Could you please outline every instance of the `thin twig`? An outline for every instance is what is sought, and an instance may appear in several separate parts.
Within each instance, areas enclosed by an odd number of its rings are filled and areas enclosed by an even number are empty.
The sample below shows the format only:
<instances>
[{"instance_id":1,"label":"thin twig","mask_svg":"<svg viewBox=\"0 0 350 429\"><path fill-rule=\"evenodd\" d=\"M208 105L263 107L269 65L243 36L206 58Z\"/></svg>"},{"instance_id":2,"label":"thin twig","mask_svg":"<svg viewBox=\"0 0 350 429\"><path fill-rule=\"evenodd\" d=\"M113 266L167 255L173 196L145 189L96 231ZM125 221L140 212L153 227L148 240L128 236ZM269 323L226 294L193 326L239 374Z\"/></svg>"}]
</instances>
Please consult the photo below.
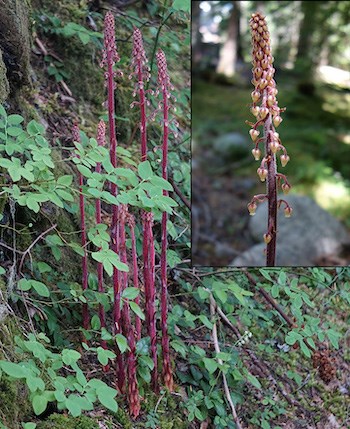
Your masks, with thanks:
<instances>
[{"instance_id":1,"label":"thin twig","mask_svg":"<svg viewBox=\"0 0 350 429\"><path fill-rule=\"evenodd\" d=\"M212 336L216 353L220 353L221 352L218 339L217 330L217 326L215 320L215 316L217 307L216 302L212 294L210 294L210 312L213 325L212 332ZM237 429L242 429L235 407L232 400L225 373L222 370L222 375L224 387L225 395L231 409L233 419L236 425ZM223 363L222 359L218 358L219 365L222 365Z\"/></svg>"},{"instance_id":2,"label":"thin twig","mask_svg":"<svg viewBox=\"0 0 350 429\"><path fill-rule=\"evenodd\" d=\"M190 211L191 209L191 205L187 198L184 196L172 178L169 178L169 181L173 187L174 191L185 205Z\"/></svg>"},{"instance_id":3,"label":"thin twig","mask_svg":"<svg viewBox=\"0 0 350 429\"><path fill-rule=\"evenodd\" d=\"M281 316L287 323L290 327L294 327L295 325L291 318L287 315L277 302L263 289L258 286L256 281L254 278L247 270L243 269L242 271L246 276L250 282L254 285L257 290L269 303Z\"/></svg>"},{"instance_id":4,"label":"thin twig","mask_svg":"<svg viewBox=\"0 0 350 429\"><path fill-rule=\"evenodd\" d=\"M57 227L57 224L54 224L48 229L39 235L23 253L22 256L19 266L18 272L21 272L22 267L24 262L24 260L27 254L30 253L31 249L34 247L37 242L41 240L44 236Z\"/></svg>"}]
</instances>

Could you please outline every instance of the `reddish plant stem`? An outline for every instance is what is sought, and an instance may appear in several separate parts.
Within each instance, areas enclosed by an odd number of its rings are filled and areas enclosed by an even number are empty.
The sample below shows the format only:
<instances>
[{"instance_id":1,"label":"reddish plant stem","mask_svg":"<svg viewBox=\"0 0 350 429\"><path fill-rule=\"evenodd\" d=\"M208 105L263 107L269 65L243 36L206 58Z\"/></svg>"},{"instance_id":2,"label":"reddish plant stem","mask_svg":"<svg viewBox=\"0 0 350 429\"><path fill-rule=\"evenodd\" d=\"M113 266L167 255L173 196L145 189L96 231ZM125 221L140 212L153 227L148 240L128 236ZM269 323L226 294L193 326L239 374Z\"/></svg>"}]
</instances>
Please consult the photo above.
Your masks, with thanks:
<instances>
[{"instance_id":1,"label":"reddish plant stem","mask_svg":"<svg viewBox=\"0 0 350 429\"><path fill-rule=\"evenodd\" d=\"M151 376L151 384L154 392L158 392L159 388L158 389L157 368L157 346L156 323L155 298L156 297L155 288L155 255L153 231L152 229L153 225L153 213L144 211L142 214L147 240L144 240L144 250L146 250L147 262L147 270L144 269L144 279L145 285L146 309L148 324L148 333L150 337L150 351L154 366ZM145 241L149 243L149 246L145 246Z\"/></svg>"},{"instance_id":2,"label":"reddish plant stem","mask_svg":"<svg viewBox=\"0 0 350 429\"><path fill-rule=\"evenodd\" d=\"M162 341L163 365L163 378L166 386L171 392L173 389L173 378L170 359L170 354L169 339L167 321L168 306L167 273L167 249L168 245L167 238L167 221L168 217L167 212L162 212L161 257L161 319ZM163 139L162 144L163 148L162 159L162 176L166 181L168 178L167 168L168 148L169 124L169 100L171 96L169 89L173 88L171 84L167 68L167 64L165 54L160 49L157 53L158 77L158 81L161 89L162 97L163 119ZM168 191L163 190L163 195L168 197Z\"/></svg>"},{"instance_id":3,"label":"reddish plant stem","mask_svg":"<svg viewBox=\"0 0 350 429\"><path fill-rule=\"evenodd\" d=\"M271 241L267 244L266 255L266 266L275 266L276 245L277 233L276 235L277 227L277 191L276 174L277 170L276 165L276 156L271 150L271 136L270 131L275 131L272 123L271 116L269 113L264 125L265 151L267 159L267 169L268 171L266 187L267 185L268 211L268 222L267 231L272 236Z\"/></svg>"},{"instance_id":4,"label":"reddish plant stem","mask_svg":"<svg viewBox=\"0 0 350 429\"><path fill-rule=\"evenodd\" d=\"M130 414L133 418L137 418L140 412L140 401L137 378L137 368L136 347L134 327L132 326L130 314L129 304L127 299L124 299L122 310L123 330L128 342L129 350L127 354L127 366L128 388L128 398ZM119 217L120 233L119 237L120 249L120 261L127 264L126 238L125 229L126 221L130 219L127 205L121 205L119 209ZM121 293L127 287L128 275L125 271L120 273L121 287Z\"/></svg>"},{"instance_id":5,"label":"reddish plant stem","mask_svg":"<svg viewBox=\"0 0 350 429\"><path fill-rule=\"evenodd\" d=\"M136 239L135 234L135 220L133 215L129 215L128 219L128 223L130 230L131 241L132 247L132 260L133 272L132 270L133 276L133 287L140 289L139 286L138 270L137 257ZM136 315L135 318L135 337L138 342L141 338L141 321L140 317ZM135 299L135 303L140 307L140 293Z\"/></svg>"},{"instance_id":6,"label":"reddish plant stem","mask_svg":"<svg viewBox=\"0 0 350 429\"><path fill-rule=\"evenodd\" d=\"M103 278L103 264L99 262L97 266L98 284L98 293L104 293ZM105 145L105 123L102 121L100 121L98 129L97 140L99 145L101 146ZM98 197L95 202L95 216L96 224L98 225L102 223L101 214L101 201ZM105 311L103 306L100 302L98 311L101 328L106 328ZM96 173L100 174L102 171L101 163L97 163L95 169ZM101 339L100 343L102 348L108 349L106 341ZM109 364L102 367L104 372L109 372Z\"/></svg>"},{"instance_id":7,"label":"reddish plant stem","mask_svg":"<svg viewBox=\"0 0 350 429\"><path fill-rule=\"evenodd\" d=\"M120 60L116 49L115 36L115 23L113 14L108 11L105 17L104 42L104 48L103 57L101 63L101 67L107 68L105 73L108 96L107 102L109 126L110 152L110 160L113 167L117 167L117 156L116 152L117 148L116 128L115 119L115 84L114 80L115 74L113 67L116 61ZM113 273L113 286L114 296L113 311L114 333L121 333L121 311L120 307L121 301L121 296L119 280L119 272L114 266ZM118 205L112 205L111 249L118 254ZM116 352L117 356L117 374L119 390L121 391L125 383L125 372L123 356L117 348ZM111 182L110 186L111 194L117 196L117 185Z\"/></svg>"},{"instance_id":8,"label":"reddish plant stem","mask_svg":"<svg viewBox=\"0 0 350 429\"><path fill-rule=\"evenodd\" d=\"M167 249L168 245L167 236L167 224L168 214L164 211L162 214L161 237L161 319L162 341L163 365L163 376L166 387L171 391L173 390L173 381L170 358L170 352L168 331L167 318L168 309L167 272ZM163 140L162 163L162 177L166 180L168 180L167 164L168 152L168 137L169 133L168 124L168 110L169 110L166 85L164 86L163 93ZM168 191L163 189L163 195L168 197Z\"/></svg>"},{"instance_id":9,"label":"reddish plant stem","mask_svg":"<svg viewBox=\"0 0 350 429\"><path fill-rule=\"evenodd\" d=\"M142 63L141 58L138 62L138 69L139 91L140 108L141 118L141 162L146 161L147 159L147 133L146 126L147 128L146 119L146 103L144 85L143 78Z\"/></svg>"}]
</instances>

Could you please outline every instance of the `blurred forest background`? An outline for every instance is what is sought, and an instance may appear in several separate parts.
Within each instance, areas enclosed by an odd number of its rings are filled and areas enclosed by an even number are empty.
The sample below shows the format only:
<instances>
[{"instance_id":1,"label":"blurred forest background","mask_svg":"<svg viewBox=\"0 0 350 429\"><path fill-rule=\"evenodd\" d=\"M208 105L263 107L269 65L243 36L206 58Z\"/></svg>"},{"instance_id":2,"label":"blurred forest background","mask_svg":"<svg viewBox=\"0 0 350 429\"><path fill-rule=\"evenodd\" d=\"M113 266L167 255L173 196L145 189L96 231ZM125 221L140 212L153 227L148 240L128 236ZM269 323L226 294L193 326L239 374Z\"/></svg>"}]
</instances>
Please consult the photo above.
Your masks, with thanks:
<instances>
[{"instance_id":1,"label":"blurred forest background","mask_svg":"<svg viewBox=\"0 0 350 429\"><path fill-rule=\"evenodd\" d=\"M292 186L292 198L296 198L300 216L295 212L286 235L288 243L280 242L280 265L301 265L343 265L349 262L350 187L350 2L338 1L270 1L266 2L248 1L193 1L192 5L193 87L192 111L193 129L192 221L193 265L249 265L248 259L240 256L263 239L256 234L257 227L251 224L256 218L250 218L246 206L254 194L264 192L264 186L256 175L257 164L250 153L252 148L245 120L253 121L250 111L252 84L249 20L251 13L259 10L266 15L272 44L279 105L287 108L278 132L292 160L284 170ZM319 253L301 244L298 260L281 254L283 245L292 249L297 242L311 224L319 226L307 239L316 243L324 231L326 244ZM255 262L264 255L256 255ZM320 216L325 222L318 224ZM303 255L303 249L311 254ZM331 223L334 227L327 229Z\"/></svg>"}]
</instances>

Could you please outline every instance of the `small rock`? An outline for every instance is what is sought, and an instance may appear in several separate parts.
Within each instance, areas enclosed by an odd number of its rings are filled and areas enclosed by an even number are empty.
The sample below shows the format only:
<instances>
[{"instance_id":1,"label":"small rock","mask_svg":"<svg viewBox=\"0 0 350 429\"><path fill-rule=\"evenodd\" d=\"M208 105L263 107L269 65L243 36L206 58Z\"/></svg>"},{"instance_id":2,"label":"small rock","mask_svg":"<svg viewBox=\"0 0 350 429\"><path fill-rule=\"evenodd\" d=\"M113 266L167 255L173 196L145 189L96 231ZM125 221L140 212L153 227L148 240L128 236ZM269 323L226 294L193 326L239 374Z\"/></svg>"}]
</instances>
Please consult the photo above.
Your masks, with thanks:
<instances>
[{"instance_id":1,"label":"small rock","mask_svg":"<svg viewBox=\"0 0 350 429\"><path fill-rule=\"evenodd\" d=\"M335 255L339 254L344 246L350 244L350 235L344 226L335 218L321 207L309 197L294 195L283 197L293 209L293 214L291 218L285 218L283 214L283 206L278 212L278 227L276 261L276 266L313 266L317 260L331 255ZM265 246L262 240L263 235L266 231L267 219L267 203L265 202L259 205L255 216L251 218L249 225L249 229L254 239L261 242L249 249L233 261L233 266L262 266L266 265L264 252Z\"/></svg>"}]
</instances>

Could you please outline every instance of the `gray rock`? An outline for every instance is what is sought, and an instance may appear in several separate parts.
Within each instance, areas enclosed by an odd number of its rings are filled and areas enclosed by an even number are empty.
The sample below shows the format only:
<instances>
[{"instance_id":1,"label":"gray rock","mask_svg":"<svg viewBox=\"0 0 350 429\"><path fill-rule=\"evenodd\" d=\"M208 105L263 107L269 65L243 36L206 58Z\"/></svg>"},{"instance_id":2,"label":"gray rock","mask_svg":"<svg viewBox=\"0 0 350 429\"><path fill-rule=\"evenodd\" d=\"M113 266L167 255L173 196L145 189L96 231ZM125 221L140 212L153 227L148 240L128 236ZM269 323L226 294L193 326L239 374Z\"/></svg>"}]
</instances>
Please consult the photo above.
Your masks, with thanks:
<instances>
[{"instance_id":1,"label":"gray rock","mask_svg":"<svg viewBox=\"0 0 350 429\"><path fill-rule=\"evenodd\" d=\"M251 148L249 145L249 139L245 136L240 133L236 132L232 132L227 134L222 135L216 138L213 143L213 149L214 153L227 161L236 161L241 159L249 155Z\"/></svg>"},{"instance_id":2,"label":"gray rock","mask_svg":"<svg viewBox=\"0 0 350 429\"><path fill-rule=\"evenodd\" d=\"M279 210L278 217L278 228L276 261L276 265L281 266L313 266L318 259L329 256L339 254L343 246L350 244L350 236L345 227L336 219L326 211L320 207L317 203L308 197L295 195L282 198L286 200L293 209L293 214L291 218L285 218L283 212L283 207ZM267 202L259 205L255 216L251 218L249 228L253 238L261 243L254 246L235 259L232 265L237 266L265 266L265 257L264 253L265 245L261 242L263 235L266 231L267 219Z\"/></svg>"}]
</instances>

